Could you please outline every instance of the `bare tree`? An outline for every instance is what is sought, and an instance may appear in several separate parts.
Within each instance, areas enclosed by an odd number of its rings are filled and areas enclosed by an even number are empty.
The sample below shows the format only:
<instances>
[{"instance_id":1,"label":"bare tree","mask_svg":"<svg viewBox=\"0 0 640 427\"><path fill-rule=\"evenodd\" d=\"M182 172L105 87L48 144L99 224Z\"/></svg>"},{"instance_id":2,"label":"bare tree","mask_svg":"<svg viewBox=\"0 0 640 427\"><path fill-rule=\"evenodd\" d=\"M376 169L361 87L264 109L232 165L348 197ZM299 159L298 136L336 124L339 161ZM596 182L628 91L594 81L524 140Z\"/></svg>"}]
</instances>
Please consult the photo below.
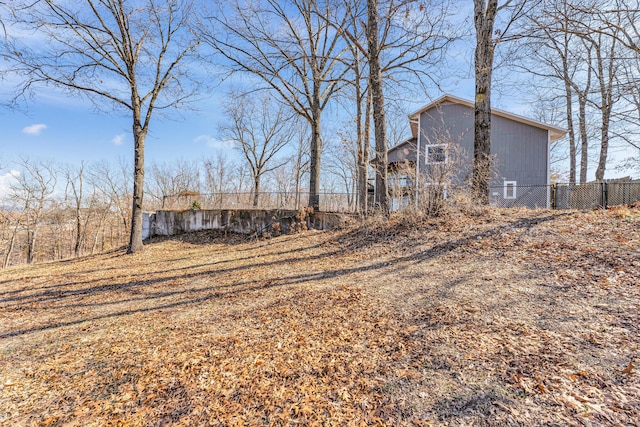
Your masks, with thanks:
<instances>
[{"instance_id":1,"label":"bare tree","mask_svg":"<svg viewBox=\"0 0 640 427\"><path fill-rule=\"evenodd\" d=\"M116 160L115 164L110 164L106 162L99 163L93 166L90 172L89 177L93 187L97 189L104 196L103 209L108 210L110 217L112 212L115 213L115 236L111 235L109 239L111 243L122 244L122 233L126 233L131 227L130 223L132 216L131 210L132 206L131 182L133 174L132 173L131 162L121 157Z\"/></svg>"},{"instance_id":2,"label":"bare tree","mask_svg":"<svg viewBox=\"0 0 640 427\"><path fill-rule=\"evenodd\" d=\"M293 146L293 151L285 165L290 165L292 171L295 193L295 208L300 209L301 187L304 176L309 173L310 159L310 143L309 132L304 129L299 123L294 129L293 144L288 144Z\"/></svg>"},{"instance_id":3,"label":"bare tree","mask_svg":"<svg viewBox=\"0 0 640 427\"><path fill-rule=\"evenodd\" d=\"M291 139L295 128L293 121L295 117L288 113L283 105L275 102L266 92L256 100L249 96L232 93L224 107L225 121L220 124L219 129L222 138L233 142L243 155L251 171L253 183L253 208L258 207L261 184L261 180L265 174L277 168L283 163L276 162L276 157Z\"/></svg>"},{"instance_id":4,"label":"bare tree","mask_svg":"<svg viewBox=\"0 0 640 427\"><path fill-rule=\"evenodd\" d=\"M384 97L379 36L379 21L378 0L367 0L367 49L369 68L369 81L370 91L373 108L373 115L375 139L375 151L377 160L376 167L375 194L377 207L385 214L389 214L389 194L387 178L388 159L387 158L388 144L386 132L386 120L384 104Z\"/></svg>"},{"instance_id":5,"label":"bare tree","mask_svg":"<svg viewBox=\"0 0 640 427\"><path fill-rule=\"evenodd\" d=\"M340 141L334 142L335 146L330 148L327 165L327 170L339 181L338 190L339 193L345 193L347 205L350 209L355 205L356 199L358 181L357 172L357 154L354 147L346 137L342 136Z\"/></svg>"},{"instance_id":6,"label":"bare tree","mask_svg":"<svg viewBox=\"0 0 640 427\"><path fill-rule=\"evenodd\" d=\"M529 16L530 25L527 26L527 37L522 39L518 47L523 54L519 66L539 78L550 82L551 86L548 96L564 98L565 120L568 131L569 153L569 182L575 184L578 171L578 156L580 152L580 182L586 182L588 159L587 105L591 86L592 69L591 64L592 49L590 44L585 42L576 31L577 23L586 18L583 13L577 12L568 2L552 0L545 4L539 14ZM576 102L578 123L574 119ZM562 86L561 93L558 83Z\"/></svg>"},{"instance_id":7,"label":"bare tree","mask_svg":"<svg viewBox=\"0 0 640 427\"><path fill-rule=\"evenodd\" d=\"M435 64L450 42L459 36L454 27L447 24L449 4L445 2L405 0L398 1L358 0L345 0L345 16L349 17L346 23L347 27L338 27L337 23L332 24L345 36L351 57L350 66L353 76L350 80L355 90L356 112L356 142L358 147L358 203L361 211L366 210L369 148L369 133L366 125L369 109L373 109L376 163L376 203L383 211L388 212L388 194L386 153L388 149L387 114L385 102L385 91L395 92L400 87L414 92L418 86L424 87L424 79L435 82ZM360 83L365 76L368 81L368 87Z\"/></svg>"},{"instance_id":8,"label":"bare tree","mask_svg":"<svg viewBox=\"0 0 640 427\"><path fill-rule=\"evenodd\" d=\"M214 157L210 157L202 159L202 166L204 169L204 185L206 192L210 194L229 192L230 171L234 167L224 154L219 153Z\"/></svg>"},{"instance_id":9,"label":"bare tree","mask_svg":"<svg viewBox=\"0 0 640 427\"><path fill-rule=\"evenodd\" d=\"M310 157L309 146L309 131L303 126L297 124L294 129L294 134L288 146L291 149L283 164L273 171L272 175L276 186L276 191L280 192L281 206L291 206L297 210L301 208L301 188L302 182L305 176L309 171L309 161Z\"/></svg>"},{"instance_id":10,"label":"bare tree","mask_svg":"<svg viewBox=\"0 0 640 427\"><path fill-rule=\"evenodd\" d=\"M52 84L72 92L84 94L97 103L104 101L131 114L134 143L134 167L132 217L128 253L142 250L142 216L144 189L144 151L145 141L154 111L179 106L192 92L185 89L184 64L195 48L197 43L186 27L188 17L192 12L191 3L177 0L145 0L141 2L88 0L72 2L48 0L24 1L19 4L25 8L16 16L17 23L47 36L49 45L23 46L19 41L13 40L10 57L15 70L27 79L22 91L26 91L38 84Z\"/></svg>"},{"instance_id":11,"label":"bare tree","mask_svg":"<svg viewBox=\"0 0 640 427\"><path fill-rule=\"evenodd\" d=\"M592 19L576 21L579 30L586 42L590 43L594 51L594 61L593 72L599 86L599 100L589 100L601 114L601 136L600 152L596 174L596 179L603 179L607 163L609 143L612 138L618 138L635 148L640 149L637 139L638 130L637 121L640 117L640 80L638 76L640 72L640 46L638 42L640 35L640 2L636 0L616 0L603 2L577 2L571 6L576 13L588 14ZM614 120L619 122L623 129L614 130ZM615 109L614 104L622 104L620 109Z\"/></svg>"},{"instance_id":12,"label":"bare tree","mask_svg":"<svg viewBox=\"0 0 640 427\"><path fill-rule=\"evenodd\" d=\"M218 7L218 13L203 16L199 36L225 59L224 64L232 72L245 72L257 77L263 86L276 92L284 102L309 123L311 130L311 156L309 180L309 206L319 209L321 158L322 147L321 126L322 114L333 94L340 89L346 68L341 65L343 48L340 35L329 24L327 19L334 5L332 0L289 0L285 1L265 0L249 3L236 0Z\"/></svg>"},{"instance_id":13,"label":"bare tree","mask_svg":"<svg viewBox=\"0 0 640 427\"><path fill-rule=\"evenodd\" d=\"M73 208L75 220L75 240L73 252L76 257L80 255L81 246L85 237L86 229L83 225L88 219L83 220L82 210L86 195L85 192L85 170L86 166L85 162L81 162L77 169L67 166L62 169L62 174L66 181L66 189L65 193L70 194L72 198ZM90 214L87 211L87 216Z\"/></svg>"},{"instance_id":14,"label":"bare tree","mask_svg":"<svg viewBox=\"0 0 640 427\"><path fill-rule=\"evenodd\" d=\"M20 220L16 224L15 233L20 229L24 230L26 237L26 262L30 264L34 261L36 252L36 245L38 241L38 232L40 228L42 219L50 204L49 198L54 191L57 180L57 171L54 163L43 161L36 161L26 158L19 162L20 173L10 184L11 197L21 212ZM5 254L5 265L10 257L13 244Z\"/></svg>"},{"instance_id":15,"label":"bare tree","mask_svg":"<svg viewBox=\"0 0 640 427\"><path fill-rule=\"evenodd\" d=\"M601 119L601 131L600 150L598 164L595 174L597 181L603 181L606 168L610 141L610 132L612 113L614 105L619 98L616 85L616 76L620 67L620 63L617 59L617 39L604 36L603 34L598 34L594 36L585 35L585 39L593 46L594 52L594 74L598 81L599 93L600 96L598 101L594 102L594 106L600 111Z\"/></svg>"},{"instance_id":16,"label":"bare tree","mask_svg":"<svg viewBox=\"0 0 640 427\"><path fill-rule=\"evenodd\" d=\"M147 181L147 188L146 192L151 195L154 208L165 207L166 198L187 194L196 194L200 192L200 173L198 163L189 161L182 159L176 159L172 161L160 163L155 162L151 164L149 169L150 177Z\"/></svg>"},{"instance_id":17,"label":"bare tree","mask_svg":"<svg viewBox=\"0 0 640 427\"><path fill-rule=\"evenodd\" d=\"M370 156L370 129L365 125L369 119L371 105L369 101L367 52L360 41L366 37L366 25L361 25L361 21L366 13L362 0L347 1L345 15L349 18L346 23L349 27L340 29L346 42L351 59L349 66L353 77L349 80L353 87L353 100L355 104L355 131L357 190L356 201L360 214L365 214L368 210L367 188Z\"/></svg>"}]
</instances>

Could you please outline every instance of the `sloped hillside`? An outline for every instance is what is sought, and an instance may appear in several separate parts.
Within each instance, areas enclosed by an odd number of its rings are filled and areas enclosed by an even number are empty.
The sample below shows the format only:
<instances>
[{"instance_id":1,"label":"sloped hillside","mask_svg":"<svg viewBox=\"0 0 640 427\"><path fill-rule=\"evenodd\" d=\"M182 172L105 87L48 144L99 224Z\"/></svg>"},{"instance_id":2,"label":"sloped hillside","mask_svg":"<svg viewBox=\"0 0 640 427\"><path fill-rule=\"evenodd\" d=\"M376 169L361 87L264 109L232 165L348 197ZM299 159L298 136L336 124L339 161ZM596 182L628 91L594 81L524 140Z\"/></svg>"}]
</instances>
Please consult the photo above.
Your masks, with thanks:
<instances>
[{"instance_id":1,"label":"sloped hillside","mask_svg":"<svg viewBox=\"0 0 640 427\"><path fill-rule=\"evenodd\" d=\"M183 235L181 239L150 242L143 253L128 256L121 251L76 260L0 270L0 425L211 425L215 426L362 425L636 425L640 413L640 210L620 208L607 211L562 213L547 211L498 212L473 217L462 215L417 224L396 219L390 225L374 221L349 229L288 235L260 241L210 234Z\"/></svg>"}]
</instances>

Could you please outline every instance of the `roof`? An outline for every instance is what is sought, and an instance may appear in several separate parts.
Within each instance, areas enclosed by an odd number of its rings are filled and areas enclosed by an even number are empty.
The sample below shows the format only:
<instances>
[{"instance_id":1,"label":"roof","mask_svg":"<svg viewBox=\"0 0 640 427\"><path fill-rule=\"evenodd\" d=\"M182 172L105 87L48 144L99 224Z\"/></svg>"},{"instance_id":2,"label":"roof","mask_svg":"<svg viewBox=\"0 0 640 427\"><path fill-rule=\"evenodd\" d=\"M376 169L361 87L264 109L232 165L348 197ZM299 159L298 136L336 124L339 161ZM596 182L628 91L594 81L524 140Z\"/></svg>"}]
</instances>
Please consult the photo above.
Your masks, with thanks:
<instances>
[{"instance_id":1,"label":"roof","mask_svg":"<svg viewBox=\"0 0 640 427\"><path fill-rule=\"evenodd\" d=\"M416 141L417 143L417 139L416 137L412 137L408 139L403 141L388 149L387 152L389 154L410 143L413 143L415 148ZM379 161L378 160L376 155L370 162L375 164Z\"/></svg>"},{"instance_id":2,"label":"roof","mask_svg":"<svg viewBox=\"0 0 640 427\"><path fill-rule=\"evenodd\" d=\"M567 130L556 126L551 125L499 109L491 108L492 114L498 116L511 120L549 131L551 141L554 141L564 136L567 132ZM475 106L474 102L448 94L446 94L427 105L410 114L409 119L412 124L411 128L413 136L417 136L417 126L412 125L422 113L441 104L448 103L460 104L472 108L476 107Z\"/></svg>"}]
</instances>

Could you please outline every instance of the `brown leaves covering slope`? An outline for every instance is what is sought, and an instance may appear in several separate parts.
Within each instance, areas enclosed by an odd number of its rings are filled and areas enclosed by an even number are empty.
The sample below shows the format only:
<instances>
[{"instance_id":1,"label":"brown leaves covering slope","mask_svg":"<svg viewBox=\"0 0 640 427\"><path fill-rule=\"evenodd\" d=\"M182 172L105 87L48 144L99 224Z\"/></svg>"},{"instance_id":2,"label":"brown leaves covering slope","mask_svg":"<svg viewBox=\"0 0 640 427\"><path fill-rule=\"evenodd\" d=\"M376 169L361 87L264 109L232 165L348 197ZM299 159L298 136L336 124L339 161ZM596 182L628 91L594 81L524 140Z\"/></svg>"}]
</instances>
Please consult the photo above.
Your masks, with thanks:
<instances>
[{"instance_id":1,"label":"brown leaves covering slope","mask_svg":"<svg viewBox=\"0 0 640 427\"><path fill-rule=\"evenodd\" d=\"M368 225L336 232L308 232L258 242L206 234L150 243L143 253L128 256L118 252L71 261L3 270L0 279L0 425L602 425L636 425L640 416L640 211L621 208L603 212L574 213L530 212L495 212L484 218L463 216L421 224Z\"/></svg>"}]
</instances>

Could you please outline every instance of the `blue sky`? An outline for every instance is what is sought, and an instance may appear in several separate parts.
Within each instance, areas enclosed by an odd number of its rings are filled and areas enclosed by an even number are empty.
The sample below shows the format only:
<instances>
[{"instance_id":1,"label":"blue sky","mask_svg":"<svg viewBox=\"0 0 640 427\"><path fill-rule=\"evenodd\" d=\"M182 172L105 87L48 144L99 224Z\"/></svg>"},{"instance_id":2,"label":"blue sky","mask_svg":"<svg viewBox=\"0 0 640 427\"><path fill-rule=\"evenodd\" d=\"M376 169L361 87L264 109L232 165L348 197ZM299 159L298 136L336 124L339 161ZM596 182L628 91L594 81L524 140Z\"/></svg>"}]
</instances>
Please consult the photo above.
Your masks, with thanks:
<instances>
[{"instance_id":1,"label":"blue sky","mask_svg":"<svg viewBox=\"0 0 640 427\"><path fill-rule=\"evenodd\" d=\"M96 112L90 101L79 96L69 96L49 88L36 91L34 98L14 109L0 107L0 179L11 171L12 163L22 156L77 164L82 161L95 162L104 160L112 161L119 157L133 158L133 144L131 133L131 117L124 111ZM222 96L212 96L195 103L196 111L188 110L171 112L166 115L155 114L150 125L150 132L147 138L145 153L147 163L170 161L177 158L198 160L221 151L231 158L238 158L237 151L217 139L217 123L221 119L219 105ZM454 76L442 87L447 93L473 100L473 80L470 75L473 50L467 42L452 47L449 51L447 68ZM498 85L494 85L492 104L496 107L530 117L534 117L525 96L530 84L525 76L517 76L524 93L500 91ZM411 112L442 94L435 90L429 96L412 93L407 97L406 114ZM0 104L7 101L12 81L0 81ZM333 120L325 117L325 125L329 125L325 138L329 137L344 120ZM620 176L610 167L605 177ZM218 87L214 94L224 94L224 87ZM408 125L405 117L400 117L401 125ZM626 157L624 152L620 157Z\"/></svg>"},{"instance_id":2,"label":"blue sky","mask_svg":"<svg viewBox=\"0 0 640 427\"><path fill-rule=\"evenodd\" d=\"M121 111L96 112L89 101L69 98L59 93L58 97L35 98L18 109L3 108L0 112L0 165L5 169L21 155L78 164L81 160L90 161L110 160L121 156L132 157L133 143L131 132L131 118ZM169 117L158 114L152 118L145 152L147 161L162 161L177 158L200 158L220 150L227 151L231 149L215 139L217 116L217 102L212 99L200 103L200 111L178 111L170 113Z\"/></svg>"}]
</instances>

